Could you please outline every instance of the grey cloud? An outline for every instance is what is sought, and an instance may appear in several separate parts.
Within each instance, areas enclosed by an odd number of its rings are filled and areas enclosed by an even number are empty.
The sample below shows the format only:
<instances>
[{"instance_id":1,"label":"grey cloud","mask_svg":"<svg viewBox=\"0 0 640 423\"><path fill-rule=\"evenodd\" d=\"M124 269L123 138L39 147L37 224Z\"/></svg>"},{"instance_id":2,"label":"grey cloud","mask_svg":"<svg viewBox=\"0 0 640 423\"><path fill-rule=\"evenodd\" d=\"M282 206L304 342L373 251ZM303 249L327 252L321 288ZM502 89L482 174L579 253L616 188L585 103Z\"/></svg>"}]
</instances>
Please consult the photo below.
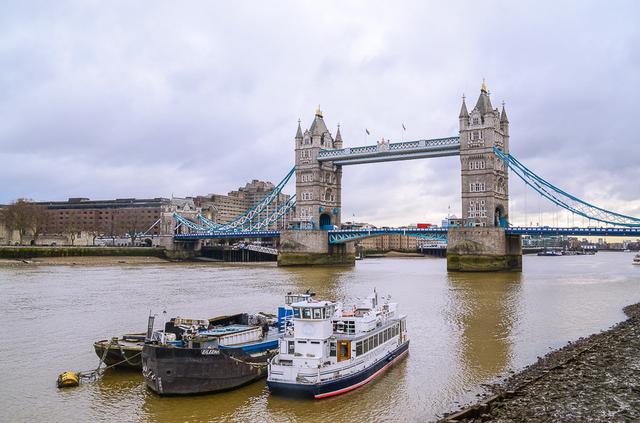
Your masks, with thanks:
<instances>
[{"instance_id":1,"label":"grey cloud","mask_svg":"<svg viewBox=\"0 0 640 423\"><path fill-rule=\"evenodd\" d=\"M401 123L407 125L405 140L456 135L461 94L474 104L482 77L486 77L495 107L505 100L511 123L511 150L521 161L566 190L602 206L640 215L637 159L640 151L635 123L635 93L640 92L638 10L637 2L545 2L489 2L446 5L440 2L343 2L262 4L193 2L179 5L172 2L67 2L8 2L0 18L0 134L0 203L24 196L53 200L80 195L95 198L197 194L229 191L253 178L278 181L293 164L293 138L298 117L308 127L318 102L332 131L340 121L345 147L373 143L379 137L401 140ZM382 224L397 225L424 220L438 222L450 208L459 215L459 166L454 158L344 168L344 214ZM512 176L511 185L513 218L524 219L525 188ZM529 191L526 212L553 218L553 206L535 203ZM364 127L373 133L367 140Z\"/></svg>"}]
</instances>

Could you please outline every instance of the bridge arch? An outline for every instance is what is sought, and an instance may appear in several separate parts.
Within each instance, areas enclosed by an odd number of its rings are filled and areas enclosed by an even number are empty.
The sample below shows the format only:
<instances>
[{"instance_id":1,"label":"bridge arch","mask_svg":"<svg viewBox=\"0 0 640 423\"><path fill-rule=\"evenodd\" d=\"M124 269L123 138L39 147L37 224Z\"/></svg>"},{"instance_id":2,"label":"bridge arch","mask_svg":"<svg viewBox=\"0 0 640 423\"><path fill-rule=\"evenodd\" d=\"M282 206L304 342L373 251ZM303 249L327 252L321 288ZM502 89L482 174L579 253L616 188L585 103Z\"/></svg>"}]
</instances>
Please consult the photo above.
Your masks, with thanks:
<instances>
[{"instance_id":1,"label":"bridge arch","mask_svg":"<svg viewBox=\"0 0 640 423\"><path fill-rule=\"evenodd\" d=\"M330 228L332 224L331 215L327 213L322 213L319 218L319 224L321 229L328 229Z\"/></svg>"}]
</instances>

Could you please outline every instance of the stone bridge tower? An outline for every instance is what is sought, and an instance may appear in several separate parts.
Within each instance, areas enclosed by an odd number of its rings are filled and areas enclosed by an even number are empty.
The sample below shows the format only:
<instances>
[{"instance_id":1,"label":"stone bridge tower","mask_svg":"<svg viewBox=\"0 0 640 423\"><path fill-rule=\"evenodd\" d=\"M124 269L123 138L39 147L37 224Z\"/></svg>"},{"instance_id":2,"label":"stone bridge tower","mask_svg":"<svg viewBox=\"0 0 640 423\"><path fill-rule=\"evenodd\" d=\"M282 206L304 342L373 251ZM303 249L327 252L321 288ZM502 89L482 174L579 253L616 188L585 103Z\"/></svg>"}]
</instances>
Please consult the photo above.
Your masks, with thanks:
<instances>
[{"instance_id":1,"label":"stone bridge tower","mask_svg":"<svg viewBox=\"0 0 640 423\"><path fill-rule=\"evenodd\" d=\"M500 226L505 227L508 221L509 200L508 193L508 172L504 162L497 157L493 151L493 146L508 154L509 150L509 124L504 105L501 112L492 107L489 94L483 81L479 98L473 110L468 113L464 98L459 116L460 134L460 148L462 191L462 216L464 226L496 227Z\"/></svg>"},{"instance_id":2,"label":"stone bridge tower","mask_svg":"<svg viewBox=\"0 0 640 423\"><path fill-rule=\"evenodd\" d=\"M520 271L522 267L522 252L520 236L506 233L505 228L508 222L508 170L505 165L495 154L493 148L495 147L508 154L509 150L509 124L504 106L500 112L492 107L487 87L483 81L479 98L473 110L469 114L464 100L459 114L462 193L462 208L463 228L450 228L448 232L447 269L451 271L492 271L507 270Z\"/></svg>"},{"instance_id":3,"label":"stone bridge tower","mask_svg":"<svg viewBox=\"0 0 640 423\"><path fill-rule=\"evenodd\" d=\"M323 113L318 106L310 128L302 132L299 121L295 139L296 169L296 216L294 220L300 229L316 230L321 229L328 229L334 226L340 227L341 219L341 181L342 171L341 166L335 166L330 162L318 162L317 157L320 150L342 149L342 141L339 126L334 140L323 119Z\"/></svg>"}]
</instances>

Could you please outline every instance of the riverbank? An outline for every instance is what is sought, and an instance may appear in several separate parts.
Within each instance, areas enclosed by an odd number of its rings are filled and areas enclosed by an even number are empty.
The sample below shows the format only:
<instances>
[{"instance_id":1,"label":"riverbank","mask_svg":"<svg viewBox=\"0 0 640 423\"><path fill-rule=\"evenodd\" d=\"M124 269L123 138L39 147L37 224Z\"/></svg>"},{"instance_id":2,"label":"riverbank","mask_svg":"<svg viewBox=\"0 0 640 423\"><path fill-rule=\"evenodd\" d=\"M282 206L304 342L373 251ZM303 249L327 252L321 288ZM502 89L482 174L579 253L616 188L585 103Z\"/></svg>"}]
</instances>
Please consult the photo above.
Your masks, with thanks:
<instances>
[{"instance_id":1,"label":"riverbank","mask_svg":"<svg viewBox=\"0 0 640 423\"><path fill-rule=\"evenodd\" d=\"M0 259L6 259L29 260L39 258L68 257L100 257L107 256L148 257L165 258L165 248L145 247L119 247L79 246L0 246Z\"/></svg>"},{"instance_id":2,"label":"riverbank","mask_svg":"<svg viewBox=\"0 0 640 423\"><path fill-rule=\"evenodd\" d=\"M503 382L493 386L490 392L476 404L444 417L441 422L485 422L542 421L546 422L569 421L623 422L640 420L640 386L637 381L640 370L640 303L624 307L628 319L605 331L583 338L549 354Z\"/></svg>"},{"instance_id":3,"label":"riverbank","mask_svg":"<svg viewBox=\"0 0 640 423\"><path fill-rule=\"evenodd\" d=\"M173 262L160 257L138 256L67 256L65 257L43 257L27 259L0 259L0 267L20 267L39 266L62 265L97 266L114 265L146 265L172 263Z\"/></svg>"}]
</instances>

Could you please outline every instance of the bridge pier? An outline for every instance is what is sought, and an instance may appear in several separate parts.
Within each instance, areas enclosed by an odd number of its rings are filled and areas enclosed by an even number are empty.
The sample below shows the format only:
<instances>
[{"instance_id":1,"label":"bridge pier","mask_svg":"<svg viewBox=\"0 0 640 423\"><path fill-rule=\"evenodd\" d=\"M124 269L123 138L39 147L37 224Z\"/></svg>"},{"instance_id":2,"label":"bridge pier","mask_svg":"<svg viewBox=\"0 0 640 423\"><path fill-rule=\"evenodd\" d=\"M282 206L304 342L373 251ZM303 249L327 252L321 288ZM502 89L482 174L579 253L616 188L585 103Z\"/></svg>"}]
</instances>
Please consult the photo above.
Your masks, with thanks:
<instances>
[{"instance_id":1,"label":"bridge pier","mask_svg":"<svg viewBox=\"0 0 640 423\"><path fill-rule=\"evenodd\" d=\"M190 259L199 256L201 252L202 244L202 240L198 239L183 241L173 241L173 248L165 250L165 255L170 259L179 260Z\"/></svg>"},{"instance_id":2,"label":"bridge pier","mask_svg":"<svg viewBox=\"0 0 640 423\"><path fill-rule=\"evenodd\" d=\"M504 228L494 227L473 227L471 228L452 228L448 230L447 271L477 272L484 271L522 271L522 258L521 235L506 234Z\"/></svg>"},{"instance_id":3,"label":"bridge pier","mask_svg":"<svg viewBox=\"0 0 640 423\"><path fill-rule=\"evenodd\" d=\"M278 256L278 266L326 265L345 265L350 266L355 265L355 247L354 243L346 243L334 245L328 243L328 232L321 230L286 230L281 232Z\"/></svg>"}]
</instances>

